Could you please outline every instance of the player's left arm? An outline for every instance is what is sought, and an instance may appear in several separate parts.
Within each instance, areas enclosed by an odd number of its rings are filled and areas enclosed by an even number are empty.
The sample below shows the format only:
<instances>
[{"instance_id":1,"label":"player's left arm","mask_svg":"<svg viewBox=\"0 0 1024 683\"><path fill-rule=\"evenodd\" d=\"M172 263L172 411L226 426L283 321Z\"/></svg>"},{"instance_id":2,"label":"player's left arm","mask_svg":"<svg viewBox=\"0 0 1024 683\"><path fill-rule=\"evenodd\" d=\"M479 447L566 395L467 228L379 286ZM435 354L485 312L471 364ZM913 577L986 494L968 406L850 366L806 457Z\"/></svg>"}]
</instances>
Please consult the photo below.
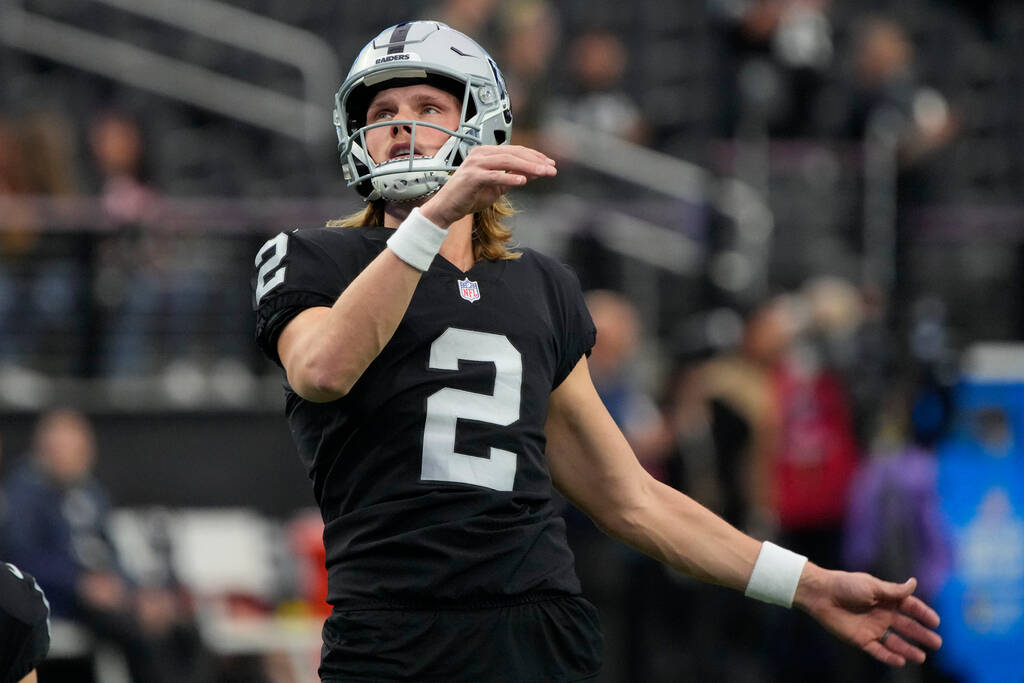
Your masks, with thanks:
<instances>
[{"instance_id":1,"label":"player's left arm","mask_svg":"<svg viewBox=\"0 0 1024 683\"><path fill-rule=\"evenodd\" d=\"M555 486L571 501L589 515L606 533L688 575L739 590L745 590L763 544L732 526L688 496L652 478L638 462L626 440L597 395L584 357L551 395L546 426L548 461ZM886 583L868 575L826 570L808 561L803 568L793 601L834 633L884 662L898 667L908 660L919 662L926 656L919 645L933 650L942 642L933 630L938 623L938 615L913 595L915 580L902 584Z\"/></svg>"}]
</instances>

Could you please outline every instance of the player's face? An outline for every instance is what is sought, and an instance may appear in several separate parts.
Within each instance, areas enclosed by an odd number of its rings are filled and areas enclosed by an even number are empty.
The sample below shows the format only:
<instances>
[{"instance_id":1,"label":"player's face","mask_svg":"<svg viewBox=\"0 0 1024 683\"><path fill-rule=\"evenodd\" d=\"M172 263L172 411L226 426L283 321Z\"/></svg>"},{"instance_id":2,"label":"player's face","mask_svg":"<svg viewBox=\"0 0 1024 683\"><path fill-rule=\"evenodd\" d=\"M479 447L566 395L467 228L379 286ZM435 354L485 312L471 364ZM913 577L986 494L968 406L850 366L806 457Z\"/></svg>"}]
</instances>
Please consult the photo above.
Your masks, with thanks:
<instances>
[{"instance_id":1,"label":"player's face","mask_svg":"<svg viewBox=\"0 0 1024 683\"><path fill-rule=\"evenodd\" d=\"M426 84L385 89L376 94L368 107L366 124L384 123L390 120L424 122L438 125L453 131L458 128L461 117L461 103L453 94ZM410 149L412 138L412 126L398 124L375 128L366 132L366 144L372 160L378 164L397 159L407 158L411 155L420 156L433 156L451 136L435 128L416 126L415 149Z\"/></svg>"}]
</instances>

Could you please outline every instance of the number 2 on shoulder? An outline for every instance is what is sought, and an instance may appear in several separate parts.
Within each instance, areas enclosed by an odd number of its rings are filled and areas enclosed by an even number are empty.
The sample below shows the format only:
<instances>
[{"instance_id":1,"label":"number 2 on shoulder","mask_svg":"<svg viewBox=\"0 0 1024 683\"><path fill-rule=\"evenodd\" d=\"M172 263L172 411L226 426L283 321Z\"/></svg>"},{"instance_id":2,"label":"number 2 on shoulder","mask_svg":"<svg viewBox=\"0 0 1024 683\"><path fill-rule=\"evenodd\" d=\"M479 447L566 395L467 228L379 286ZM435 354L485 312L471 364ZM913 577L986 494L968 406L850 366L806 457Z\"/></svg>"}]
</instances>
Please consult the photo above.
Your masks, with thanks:
<instances>
[{"instance_id":1,"label":"number 2 on shoulder","mask_svg":"<svg viewBox=\"0 0 1024 683\"><path fill-rule=\"evenodd\" d=\"M258 269L255 292L257 306L264 296L276 287L283 284L287 267L280 264L287 254L288 242L288 237L286 233L281 233L267 241L257 254L255 261L255 265Z\"/></svg>"}]
</instances>

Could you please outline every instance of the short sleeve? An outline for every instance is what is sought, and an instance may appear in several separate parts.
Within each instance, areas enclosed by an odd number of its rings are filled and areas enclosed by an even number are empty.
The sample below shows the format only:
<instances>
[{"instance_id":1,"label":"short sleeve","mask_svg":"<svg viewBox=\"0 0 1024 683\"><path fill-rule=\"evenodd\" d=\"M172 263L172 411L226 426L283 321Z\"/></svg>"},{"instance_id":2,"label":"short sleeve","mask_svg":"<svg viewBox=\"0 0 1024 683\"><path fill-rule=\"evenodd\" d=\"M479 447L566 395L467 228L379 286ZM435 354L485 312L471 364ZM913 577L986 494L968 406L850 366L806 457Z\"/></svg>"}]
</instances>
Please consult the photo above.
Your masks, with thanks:
<instances>
[{"instance_id":1,"label":"short sleeve","mask_svg":"<svg viewBox=\"0 0 1024 683\"><path fill-rule=\"evenodd\" d=\"M337 228L321 230L298 230L279 234L267 241L257 253L251 285L253 307L256 313L256 342L269 359L280 365L277 350L277 341L285 326L301 311L316 306L332 306L345 288L372 259L373 254L369 253L354 229ZM328 236L324 234L328 230L336 234Z\"/></svg>"},{"instance_id":2,"label":"short sleeve","mask_svg":"<svg viewBox=\"0 0 1024 683\"><path fill-rule=\"evenodd\" d=\"M558 290L557 298L559 303L562 328L558 336L560 340L558 359L552 389L557 388L574 368L582 356L589 355L596 341L596 329L588 309L576 274L565 266L558 266L557 286Z\"/></svg>"}]
</instances>

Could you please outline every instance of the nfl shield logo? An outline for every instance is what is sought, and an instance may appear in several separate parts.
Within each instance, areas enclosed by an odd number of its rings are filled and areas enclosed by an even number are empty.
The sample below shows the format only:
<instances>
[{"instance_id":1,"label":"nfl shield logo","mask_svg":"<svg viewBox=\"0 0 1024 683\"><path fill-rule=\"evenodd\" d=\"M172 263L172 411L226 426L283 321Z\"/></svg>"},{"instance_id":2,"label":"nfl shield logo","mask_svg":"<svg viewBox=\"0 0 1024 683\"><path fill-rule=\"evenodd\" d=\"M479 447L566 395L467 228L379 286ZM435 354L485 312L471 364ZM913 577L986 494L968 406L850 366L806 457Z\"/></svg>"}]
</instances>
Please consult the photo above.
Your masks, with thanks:
<instances>
[{"instance_id":1,"label":"nfl shield logo","mask_svg":"<svg viewBox=\"0 0 1024 683\"><path fill-rule=\"evenodd\" d=\"M457 281L461 297L467 301L474 302L480 299L480 290L477 282L471 281L468 279Z\"/></svg>"}]
</instances>

